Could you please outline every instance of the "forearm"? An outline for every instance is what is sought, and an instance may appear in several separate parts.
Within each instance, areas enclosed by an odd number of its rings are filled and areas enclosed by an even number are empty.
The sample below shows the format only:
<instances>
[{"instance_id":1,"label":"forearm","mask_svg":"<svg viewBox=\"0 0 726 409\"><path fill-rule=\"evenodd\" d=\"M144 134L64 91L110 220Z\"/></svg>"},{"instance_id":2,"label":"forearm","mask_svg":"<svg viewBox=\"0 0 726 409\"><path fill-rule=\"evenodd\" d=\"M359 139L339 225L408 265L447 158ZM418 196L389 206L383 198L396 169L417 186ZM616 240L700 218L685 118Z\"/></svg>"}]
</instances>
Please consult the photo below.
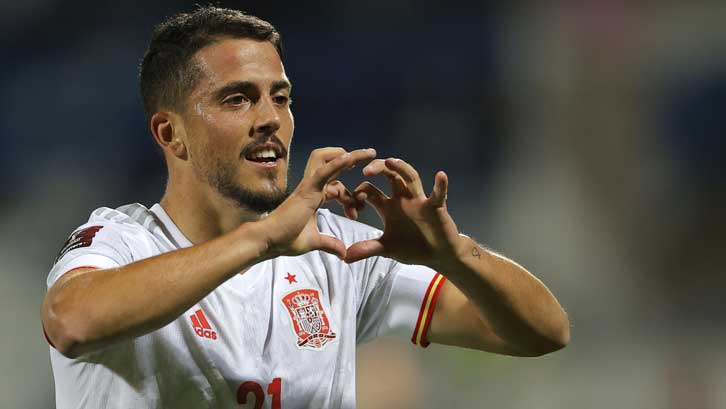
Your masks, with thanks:
<instances>
[{"instance_id":1,"label":"forearm","mask_svg":"<svg viewBox=\"0 0 726 409\"><path fill-rule=\"evenodd\" d=\"M375 157L375 149L363 149L347 152L341 148L320 148L311 153L303 178L298 186L286 200L266 217L254 222L245 223L233 231L200 245L167 253L114 269L66 273L53 285L45 299L41 311L44 328L58 350L68 356L75 356L113 343L121 339L142 335L166 325L231 277L261 261L283 255L293 256L316 250L325 251L343 258L345 254L345 245L339 239L321 234L316 225L315 211L329 198L323 190L341 172L361 162L367 162Z\"/></svg>"},{"instance_id":2,"label":"forearm","mask_svg":"<svg viewBox=\"0 0 726 409\"><path fill-rule=\"evenodd\" d=\"M254 230L253 223L249 223L225 235L200 245L167 253L117 268L86 272L53 286L44 300L42 315L45 329L59 351L73 357L109 345L119 340L142 335L166 325L228 279L248 267L262 261L266 243Z\"/></svg>"},{"instance_id":3,"label":"forearm","mask_svg":"<svg viewBox=\"0 0 726 409\"><path fill-rule=\"evenodd\" d=\"M567 315L556 299L543 283L524 268L513 261L483 248L471 239L461 234L457 247L456 256L435 267L447 277L455 286L461 290L475 307L481 318L502 339L525 355L540 355L560 348L569 342L569 323Z\"/></svg>"}]
</instances>

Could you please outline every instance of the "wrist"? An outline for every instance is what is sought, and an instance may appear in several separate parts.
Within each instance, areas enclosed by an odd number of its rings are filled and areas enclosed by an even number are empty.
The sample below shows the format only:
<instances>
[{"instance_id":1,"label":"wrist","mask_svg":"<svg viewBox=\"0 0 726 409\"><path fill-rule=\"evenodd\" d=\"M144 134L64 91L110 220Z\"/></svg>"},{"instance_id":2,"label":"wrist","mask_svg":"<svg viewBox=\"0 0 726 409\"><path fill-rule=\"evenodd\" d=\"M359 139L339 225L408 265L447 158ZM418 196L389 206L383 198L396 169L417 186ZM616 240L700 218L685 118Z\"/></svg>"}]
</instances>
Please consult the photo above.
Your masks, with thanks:
<instances>
[{"instance_id":1,"label":"wrist","mask_svg":"<svg viewBox=\"0 0 726 409\"><path fill-rule=\"evenodd\" d=\"M248 257L251 257L254 263L258 263L276 257L272 250L273 248L269 234L270 229L261 219L260 221L248 222L243 224L238 227L236 233L238 243L243 243L240 249L245 252Z\"/></svg>"},{"instance_id":2,"label":"wrist","mask_svg":"<svg viewBox=\"0 0 726 409\"><path fill-rule=\"evenodd\" d=\"M471 255L471 249L473 242L469 237L463 234L458 234L451 244L449 249L445 254L435 258L435 266L430 266L440 272L458 271L466 262L466 258Z\"/></svg>"}]
</instances>

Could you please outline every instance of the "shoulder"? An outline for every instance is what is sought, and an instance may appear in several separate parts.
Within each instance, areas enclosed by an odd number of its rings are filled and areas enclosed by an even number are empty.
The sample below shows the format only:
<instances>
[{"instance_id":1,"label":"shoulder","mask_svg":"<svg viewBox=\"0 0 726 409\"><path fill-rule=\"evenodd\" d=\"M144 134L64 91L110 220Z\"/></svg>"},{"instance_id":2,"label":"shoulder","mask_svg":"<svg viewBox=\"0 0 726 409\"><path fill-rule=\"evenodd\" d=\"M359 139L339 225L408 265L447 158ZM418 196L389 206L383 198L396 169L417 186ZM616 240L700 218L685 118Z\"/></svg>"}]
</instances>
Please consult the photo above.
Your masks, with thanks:
<instances>
[{"instance_id":1,"label":"shoulder","mask_svg":"<svg viewBox=\"0 0 726 409\"><path fill-rule=\"evenodd\" d=\"M64 244L56 260L60 260L65 254L73 250L91 246L106 245L113 247L117 247L125 244L136 237L142 239L149 234L149 230L155 222L150 211L138 203L115 208L101 207L92 212L87 222L75 229L70 235Z\"/></svg>"},{"instance_id":2,"label":"shoulder","mask_svg":"<svg viewBox=\"0 0 726 409\"><path fill-rule=\"evenodd\" d=\"M114 209L106 207L100 207L92 212L87 222L81 227L94 225L101 226L108 232L114 231L132 235L135 234L147 235L156 229L160 227L160 222L153 212L144 206L138 203L134 203L121 206Z\"/></svg>"},{"instance_id":3,"label":"shoulder","mask_svg":"<svg viewBox=\"0 0 726 409\"><path fill-rule=\"evenodd\" d=\"M379 229L357 221L341 216L335 214L326 209L319 209L316 214L318 225L320 232L331 235L341 240L347 245L351 244L358 241L371 239L379 237L383 233Z\"/></svg>"},{"instance_id":4,"label":"shoulder","mask_svg":"<svg viewBox=\"0 0 726 409\"><path fill-rule=\"evenodd\" d=\"M89 218L88 223L101 223L115 226L121 228L127 228L134 229L150 225L154 220L154 216L152 212L144 206L138 203L124 205L114 209L107 207L101 207L93 211Z\"/></svg>"}]
</instances>

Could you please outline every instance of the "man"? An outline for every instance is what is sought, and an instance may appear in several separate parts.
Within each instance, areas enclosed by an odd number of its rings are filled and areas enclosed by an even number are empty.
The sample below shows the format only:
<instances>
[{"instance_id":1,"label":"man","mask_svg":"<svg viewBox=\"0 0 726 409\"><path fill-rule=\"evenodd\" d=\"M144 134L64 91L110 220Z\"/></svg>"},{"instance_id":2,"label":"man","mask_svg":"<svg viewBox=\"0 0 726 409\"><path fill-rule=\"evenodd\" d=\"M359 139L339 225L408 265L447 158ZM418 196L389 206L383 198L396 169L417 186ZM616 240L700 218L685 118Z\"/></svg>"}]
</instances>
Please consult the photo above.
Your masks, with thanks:
<instances>
[{"instance_id":1,"label":"man","mask_svg":"<svg viewBox=\"0 0 726 409\"><path fill-rule=\"evenodd\" d=\"M401 333L422 347L434 342L517 356L537 356L562 348L569 341L568 318L556 300L541 282L516 263L483 248L459 232L446 208L447 176L440 171L428 196L415 169L400 159L375 160L374 149L321 148L311 153L301 183L287 195L288 154L294 127L290 106L291 86L282 65L280 36L269 23L234 10L207 7L176 16L157 26L140 69L141 92L152 135L163 152L169 172L168 188L160 202L148 209L139 204L99 209L68 239L48 277L49 290L42 307L42 322L51 350L58 408L230 408L242 404L275 408L350 408L355 406L355 345L382 334ZM338 200L351 220L366 202L374 206L386 225L383 232L318 208L328 200ZM385 175L393 187L391 198L366 181L351 193L335 177L360 163L365 176Z\"/></svg>"}]
</instances>

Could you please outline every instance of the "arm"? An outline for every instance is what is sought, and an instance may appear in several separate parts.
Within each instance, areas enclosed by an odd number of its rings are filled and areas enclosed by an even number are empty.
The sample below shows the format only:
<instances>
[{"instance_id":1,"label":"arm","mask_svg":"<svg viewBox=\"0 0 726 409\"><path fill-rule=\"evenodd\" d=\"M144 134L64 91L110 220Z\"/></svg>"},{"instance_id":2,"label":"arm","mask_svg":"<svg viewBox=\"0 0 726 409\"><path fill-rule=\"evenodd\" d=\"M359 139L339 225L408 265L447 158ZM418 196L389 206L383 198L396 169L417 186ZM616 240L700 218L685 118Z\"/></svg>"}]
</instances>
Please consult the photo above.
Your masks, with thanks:
<instances>
[{"instance_id":1,"label":"arm","mask_svg":"<svg viewBox=\"0 0 726 409\"><path fill-rule=\"evenodd\" d=\"M569 341L569 325L567 316L555 298L542 282L517 263L483 248L466 236L461 235L458 255L447 262L439 263L437 267L449 280L443 287L433 316L428 338L431 342L468 347L497 353L518 356L538 356L563 348Z\"/></svg>"},{"instance_id":2,"label":"arm","mask_svg":"<svg viewBox=\"0 0 726 409\"><path fill-rule=\"evenodd\" d=\"M559 349L569 342L569 324L567 316L555 298L538 279L514 262L482 248L466 236L460 234L446 207L448 180L443 172L437 173L432 194L428 198L424 193L420 178L413 167L399 159L375 160L363 170L366 175L385 174L392 186L393 197L388 197L370 183L364 182L353 192L358 200L365 200L373 205L384 221L384 234L378 239L356 243L347 250L346 261L350 262L374 255L381 255L395 259L403 263L425 265L440 272L448 279L441 290L428 334L429 341L473 348L498 353L522 356L537 356Z\"/></svg>"},{"instance_id":3,"label":"arm","mask_svg":"<svg viewBox=\"0 0 726 409\"><path fill-rule=\"evenodd\" d=\"M327 186L339 173L359 162L367 161L376 156L374 150L360 150L347 153L342 148L327 148L314 151L310 158L302 181L289 198L267 217L257 222L246 223L231 232L203 244L171 252L113 269L79 269L64 275L51 287L43 302L41 316L46 334L59 352L71 358L105 347L120 340L143 335L169 323L225 281L246 268L264 260L283 255L297 255L313 250L322 250L343 257L346 251L343 243L332 237L320 234L315 221L315 211L327 198L344 195L342 185Z\"/></svg>"},{"instance_id":4,"label":"arm","mask_svg":"<svg viewBox=\"0 0 726 409\"><path fill-rule=\"evenodd\" d=\"M59 352L69 357L75 357L126 338L143 335L169 323L218 286L238 272L264 259L265 243L260 242L252 224L245 224L234 231L203 244L171 252L113 269L78 269L63 275L50 289L42 305L41 314L44 328L50 340Z\"/></svg>"}]
</instances>

